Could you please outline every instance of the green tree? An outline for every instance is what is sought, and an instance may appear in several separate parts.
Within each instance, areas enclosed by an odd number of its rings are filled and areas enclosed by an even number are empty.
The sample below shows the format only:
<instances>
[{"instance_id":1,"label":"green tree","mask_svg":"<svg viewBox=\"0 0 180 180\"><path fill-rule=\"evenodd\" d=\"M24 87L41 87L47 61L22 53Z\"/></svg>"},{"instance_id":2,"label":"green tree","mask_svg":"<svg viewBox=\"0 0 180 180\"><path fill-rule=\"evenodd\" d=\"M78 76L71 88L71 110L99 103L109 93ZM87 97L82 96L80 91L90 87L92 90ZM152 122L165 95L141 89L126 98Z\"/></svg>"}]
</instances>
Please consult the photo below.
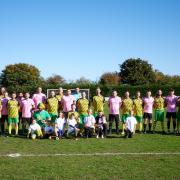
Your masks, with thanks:
<instances>
[{"instance_id":1,"label":"green tree","mask_svg":"<svg viewBox=\"0 0 180 180\"><path fill-rule=\"evenodd\" d=\"M121 80L121 79L118 74L117 72L107 72L103 74L102 75L100 78L100 84L105 85L119 85Z\"/></svg>"},{"instance_id":2,"label":"green tree","mask_svg":"<svg viewBox=\"0 0 180 180\"><path fill-rule=\"evenodd\" d=\"M39 86L41 86L43 79L40 75L40 71L35 66L23 63L17 63L19 64L14 64L6 66L4 70L3 69L0 77L1 81L1 84L5 87L7 87L7 90L10 92L15 91L20 92L24 92L28 91L33 92Z\"/></svg>"},{"instance_id":3,"label":"green tree","mask_svg":"<svg viewBox=\"0 0 180 180\"><path fill-rule=\"evenodd\" d=\"M91 84L92 83L91 80L88 79L82 76L83 77L81 77L75 81L75 83L80 85L81 84Z\"/></svg>"},{"instance_id":4,"label":"green tree","mask_svg":"<svg viewBox=\"0 0 180 180\"><path fill-rule=\"evenodd\" d=\"M119 65L120 67L120 71L119 75L122 79L122 82L125 84L135 85L139 85L151 83L155 81L155 76L154 71L151 64L150 64L146 61L139 58L137 59L131 59L133 58L126 60L123 64Z\"/></svg>"},{"instance_id":5,"label":"green tree","mask_svg":"<svg viewBox=\"0 0 180 180\"><path fill-rule=\"evenodd\" d=\"M65 80L62 76L58 75L54 74L56 75L54 75L50 77L48 77L46 81L47 81L47 83L54 85L60 86L61 84L65 83Z\"/></svg>"}]
</instances>

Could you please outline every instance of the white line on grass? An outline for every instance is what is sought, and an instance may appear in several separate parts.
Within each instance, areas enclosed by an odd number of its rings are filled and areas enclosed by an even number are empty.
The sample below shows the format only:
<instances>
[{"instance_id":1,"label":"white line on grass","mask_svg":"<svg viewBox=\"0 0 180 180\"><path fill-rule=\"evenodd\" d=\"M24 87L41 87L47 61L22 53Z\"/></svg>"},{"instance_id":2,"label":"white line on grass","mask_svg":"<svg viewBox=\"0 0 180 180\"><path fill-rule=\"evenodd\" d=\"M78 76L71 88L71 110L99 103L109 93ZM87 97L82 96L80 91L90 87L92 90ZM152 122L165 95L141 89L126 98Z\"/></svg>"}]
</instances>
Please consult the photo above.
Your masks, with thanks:
<instances>
[{"instance_id":1,"label":"white line on grass","mask_svg":"<svg viewBox=\"0 0 180 180\"><path fill-rule=\"evenodd\" d=\"M0 154L0 157L10 157L14 158L23 157L46 157L63 156L68 156L66 157L71 156L122 156L120 155L124 156L128 155L133 156L138 156L155 155L155 156L162 155L180 155L180 152L145 152L126 153L121 152L117 153L76 153L78 154L74 153L70 153L66 154L62 153L58 154L22 154L18 153L10 154Z\"/></svg>"}]
</instances>

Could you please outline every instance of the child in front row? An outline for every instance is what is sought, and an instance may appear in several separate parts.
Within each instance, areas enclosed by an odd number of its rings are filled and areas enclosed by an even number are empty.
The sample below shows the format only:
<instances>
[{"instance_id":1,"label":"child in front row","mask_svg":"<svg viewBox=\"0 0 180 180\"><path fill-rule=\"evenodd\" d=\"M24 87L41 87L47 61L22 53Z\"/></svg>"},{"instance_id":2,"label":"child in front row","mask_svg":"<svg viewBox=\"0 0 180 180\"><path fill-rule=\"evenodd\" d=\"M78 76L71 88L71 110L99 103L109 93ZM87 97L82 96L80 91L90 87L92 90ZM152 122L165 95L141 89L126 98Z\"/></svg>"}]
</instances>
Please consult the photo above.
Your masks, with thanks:
<instances>
[{"instance_id":1,"label":"child in front row","mask_svg":"<svg viewBox=\"0 0 180 180\"><path fill-rule=\"evenodd\" d=\"M132 138L134 133L135 133L136 126L137 122L135 116L134 118L134 114L133 110L131 111L130 112L130 117L128 117L126 118L125 127L125 138Z\"/></svg>"},{"instance_id":2,"label":"child in front row","mask_svg":"<svg viewBox=\"0 0 180 180\"><path fill-rule=\"evenodd\" d=\"M99 112L97 117L96 118L96 125L95 123L97 135L96 138L100 138L98 137L104 138L104 135L106 138L107 132L107 125L106 118L103 112Z\"/></svg>"},{"instance_id":3,"label":"child in front row","mask_svg":"<svg viewBox=\"0 0 180 180\"><path fill-rule=\"evenodd\" d=\"M67 136L72 135L76 136L75 137L75 140L77 140L77 137L78 133L80 130L81 129L77 128L77 121L76 121L74 113L72 113L69 118L67 124L68 122L68 127Z\"/></svg>"},{"instance_id":4,"label":"child in front row","mask_svg":"<svg viewBox=\"0 0 180 180\"><path fill-rule=\"evenodd\" d=\"M44 138L46 139L49 138L47 139L52 139L53 133L54 133L54 129L51 124L51 121L47 121L46 124L45 128L44 129Z\"/></svg>"},{"instance_id":5,"label":"child in front row","mask_svg":"<svg viewBox=\"0 0 180 180\"><path fill-rule=\"evenodd\" d=\"M29 126L27 138L31 137L33 140L37 138L36 137L40 138L44 137L43 136L40 125L36 123L36 121L37 120L33 119L31 125Z\"/></svg>"},{"instance_id":6,"label":"child in front row","mask_svg":"<svg viewBox=\"0 0 180 180\"><path fill-rule=\"evenodd\" d=\"M64 129L66 124L66 121L63 113L61 112L59 113L59 117L55 122L55 130L56 140L59 140L61 137L62 139L62 137L64 133Z\"/></svg>"}]
</instances>

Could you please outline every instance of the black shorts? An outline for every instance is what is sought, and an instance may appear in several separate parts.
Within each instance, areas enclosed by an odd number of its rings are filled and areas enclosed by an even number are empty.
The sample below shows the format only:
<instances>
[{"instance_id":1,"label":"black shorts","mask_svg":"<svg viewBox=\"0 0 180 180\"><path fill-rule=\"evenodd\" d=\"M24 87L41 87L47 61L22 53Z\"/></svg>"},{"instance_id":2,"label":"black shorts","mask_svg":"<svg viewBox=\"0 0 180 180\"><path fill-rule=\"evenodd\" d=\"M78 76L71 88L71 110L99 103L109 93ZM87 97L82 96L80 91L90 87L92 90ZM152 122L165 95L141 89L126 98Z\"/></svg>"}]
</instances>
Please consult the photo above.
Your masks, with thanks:
<instances>
[{"instance_id":1,"label":"black shorts","mask_svg":"<svg viewBox=\"0 0 180 180\"><path fill-rule=\"evenodd\" d=\"M170 119L171 118L176 119L176 116L177 118L176 112L167 112L166 114L166 118Z\"/></svg>"},{"instance_id":2,"label":"black shorts","mask_svg":"<svg viewBox=\"0 0 180 180\"><path fill-rule=\"evenodd\" d=\"M32 122L32 118L24 118L23 116L22 121L23 124L28 123L30 125Z\"/></svg>"},{"instance_id":3,"label":"black shorts","mask_svg":"<svg viewBox=\"0 0 180 180\"><path fill-rule=\"evenodd\" d=\"M119 115L120 114L109 114L109 122L113 122L115 119L116 122L120 120Z\"/></svg>"},{"instance_id":4,"label":"black shorts","mask_svg":"<svg viewBox=\"0 0 180 180\"><path fill-rule=\"evenodd\" d=\"M5 124L3 123L8 122L8 115L2 115L0 121L0 123Z\"/></svg>"},{"instance_id":5,"label":"black shorts","mask_svg":"<svg viewBox=\"0 0 180 180\"><path fill-rule=\"evenodd\" d=\"M145 119L152 120L152 113L144 113L143 118Z\"/></svg>"}]
</instances>

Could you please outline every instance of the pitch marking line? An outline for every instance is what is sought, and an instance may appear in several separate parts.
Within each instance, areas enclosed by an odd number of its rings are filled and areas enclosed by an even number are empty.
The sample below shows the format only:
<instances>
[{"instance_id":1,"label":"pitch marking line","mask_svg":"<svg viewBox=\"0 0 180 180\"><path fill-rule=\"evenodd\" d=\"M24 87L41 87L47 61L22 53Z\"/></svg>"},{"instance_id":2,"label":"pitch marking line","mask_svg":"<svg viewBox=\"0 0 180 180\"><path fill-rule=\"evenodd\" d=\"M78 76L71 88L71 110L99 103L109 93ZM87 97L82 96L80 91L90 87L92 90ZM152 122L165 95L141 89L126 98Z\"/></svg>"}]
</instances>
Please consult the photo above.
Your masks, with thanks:
<instances>
[{"instance_id":1,"label":"pitch marking line","mask_svg":"<svg viewBox=\"0 0 180 180\"><path fill-rule=\"evenodd\" d=\"M133 156L142 156L151 155L156 156L161 155L159 156L164 155L180 155L180 152L146 152L148 153L143 152L128 153L118 152L120 153L76 153L78 154L73 153L63 154L65 153L55 154L22 154L18 153L8 154L0 154L0 157L9 157L13 158L24 157L53 157L62 156L67 157L72 156L70 157L75 156L122 156L120 155L124 156L128 155Z\"/></svg>"}]
</instances>

